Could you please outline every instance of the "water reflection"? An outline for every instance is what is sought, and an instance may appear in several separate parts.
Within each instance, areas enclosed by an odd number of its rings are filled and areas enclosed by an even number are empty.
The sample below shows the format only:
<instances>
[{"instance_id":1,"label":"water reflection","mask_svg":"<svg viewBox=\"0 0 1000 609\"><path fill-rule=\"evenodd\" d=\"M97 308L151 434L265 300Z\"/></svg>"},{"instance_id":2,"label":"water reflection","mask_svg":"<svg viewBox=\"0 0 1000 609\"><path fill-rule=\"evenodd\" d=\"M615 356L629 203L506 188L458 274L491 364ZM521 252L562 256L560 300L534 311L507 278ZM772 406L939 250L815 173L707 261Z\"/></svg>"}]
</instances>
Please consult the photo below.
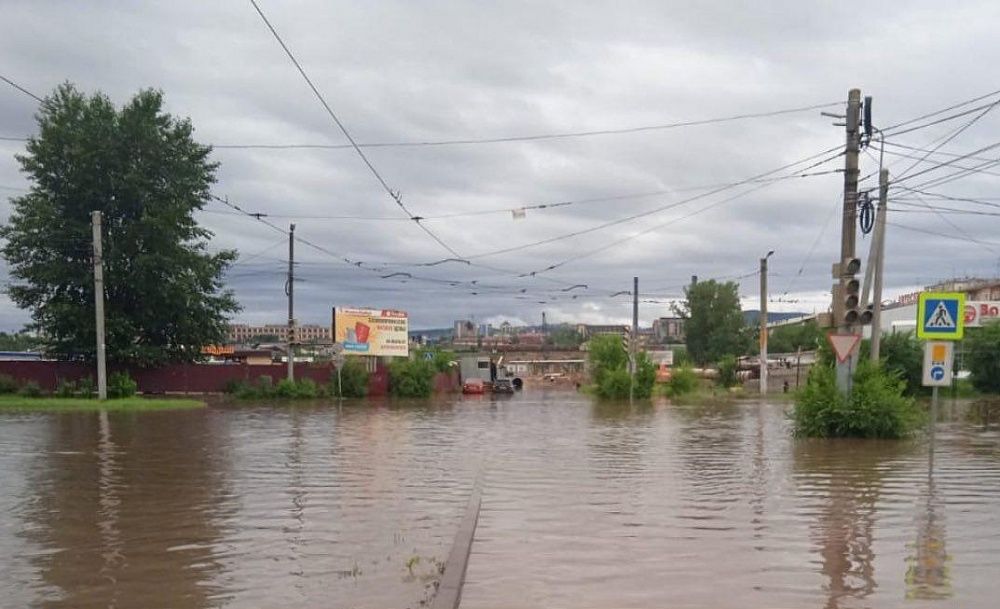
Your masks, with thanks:
<instances>
[{"instance_id":1,"label":"water reflection","mask_svg":"<svg viewBox=\"0 0 1000 609\"><path fill-rule=\"evenodd\" d=\"M795 443L796 474L801 492L812 500L817 511L811 537L820 561L820 570L827 580L825 587L828 596L824 606L830 609L853 606L855 601L868 598L876 589L875 553L873 547L877 509L884 478L892 473L895 461L913 449L908 443L886 441L828 440L801 440Z\"/></svg>"},{"instance_id":2,"label":"water reflection","mask_svg":"<svg viewBox=\"0 0 1000 609\"><path fill-rule=\"evenodd\" d=\"M438 562L447 554L475 478L483 471L483 507L470 562L462 608L509 606L629 607L805 607L907 609L933 603L942 609L994 608L1000 562L1000 434L960 415L942 421L931 460L922 439L911 442L815 441L792 439L783 405L735 401L699 405L599 403L573 392L525 392L504 400L452 398L431 404L393 401L296 406L262 405L195 412L0 416L0 509L10 516L0 528L0 605L52 607L362 607L417 606L431 598Z\"/></svg>"},{"instance_id":3,"label":"water reflection","mask_svg":"<svg viewBox=\"0 0 1000 609\"><path fill-rule=\"evenodd\" d=\"M930 443L928 452L926 487L917 510L916 524L918 534L915 542L910 546L911 554L907 557L906 586L907 599L936 600L952 597L950 566L950 556L947 551L944 508L944 501L937 488L934 476L934 444Z\"/></svg>"},{"instance_id":4,"label":"water reflection","mask_svg":"<svg viewBox=\"0 0 1000 609\"><path fill-rule=\"evenodd\" d=\"M98 413L60 416L52 419L46 448L35 461L31 486L38 494L32 508L21 513L24 535L47 550L31 557L43 582L54 592L41 603L45 607L160 607L199 608L217 606L222 591L212 584L220 568L210 550L220 537L216 511L223 488L215 461L223 452L211 445L211 434L204 434L201 417L173 416L158 420L154 417ZM194 484L173 484L176 479L193 479ZM130 451L123 447L142 445L142 451Z\"/></svg>"}]
</instances>

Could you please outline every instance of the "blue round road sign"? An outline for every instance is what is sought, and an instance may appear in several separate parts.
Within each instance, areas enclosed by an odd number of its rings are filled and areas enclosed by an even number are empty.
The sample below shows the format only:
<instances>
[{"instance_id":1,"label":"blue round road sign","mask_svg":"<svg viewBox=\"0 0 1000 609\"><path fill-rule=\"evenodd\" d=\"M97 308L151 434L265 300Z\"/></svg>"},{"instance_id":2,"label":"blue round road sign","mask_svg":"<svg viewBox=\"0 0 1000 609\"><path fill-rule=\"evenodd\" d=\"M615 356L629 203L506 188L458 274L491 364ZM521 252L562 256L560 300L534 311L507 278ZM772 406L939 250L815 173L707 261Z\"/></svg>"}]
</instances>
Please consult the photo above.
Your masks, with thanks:
<instances>
[{"instance_id":1,"label":"blue round road sign","mask_svg":"<svg viewBox=\"0 0 1000 609\"><path fill-rule=\"evenodd\" d=\"M930 373L932 380L939 381L943 379L945 375L945 371L944 366L936 365L931 368Z\"/></svg>"}]
</instances>

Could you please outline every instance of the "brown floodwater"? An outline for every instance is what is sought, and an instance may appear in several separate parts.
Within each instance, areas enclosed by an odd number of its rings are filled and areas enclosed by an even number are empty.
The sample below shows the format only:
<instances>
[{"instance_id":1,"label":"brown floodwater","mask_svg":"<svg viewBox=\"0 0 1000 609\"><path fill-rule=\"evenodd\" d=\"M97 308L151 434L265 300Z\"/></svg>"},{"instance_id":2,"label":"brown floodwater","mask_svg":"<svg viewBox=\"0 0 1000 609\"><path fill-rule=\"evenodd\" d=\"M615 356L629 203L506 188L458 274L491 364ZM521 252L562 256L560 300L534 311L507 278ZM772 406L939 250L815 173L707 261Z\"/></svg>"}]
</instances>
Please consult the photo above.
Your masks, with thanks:
<instances>
[{"instance_id":1,"label":"brown floodwater","mask_svg":"<svg viewBox=\"0 0 1000 609\"><path fill-rule=\"evenodd\" d=\"M1000 596L1000 430L968 417L966 407L945 405L932 445L927 438L896 442L796 440L790 436L784 405L749 401L694 406L601 404L570 392L535 390L504 399L447 397L428 404L398 402L222 407L193 411L126 413L0 414L0 606L68 608L418 607L434 595L434 587L477 478L482 490L482 509L468 568L462 607L930 607L975 609L996 607Z\"/></svg>"}]
</instances>

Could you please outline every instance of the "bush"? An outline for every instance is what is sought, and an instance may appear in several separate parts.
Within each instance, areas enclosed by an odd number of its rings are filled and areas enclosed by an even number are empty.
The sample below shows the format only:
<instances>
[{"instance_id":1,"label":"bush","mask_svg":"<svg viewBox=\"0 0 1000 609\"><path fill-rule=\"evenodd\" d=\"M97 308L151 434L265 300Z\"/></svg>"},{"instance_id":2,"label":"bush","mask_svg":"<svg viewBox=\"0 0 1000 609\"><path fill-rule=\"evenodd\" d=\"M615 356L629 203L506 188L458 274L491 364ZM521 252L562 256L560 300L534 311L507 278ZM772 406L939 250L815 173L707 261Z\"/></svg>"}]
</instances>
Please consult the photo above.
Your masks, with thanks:
<instances>
[{"instance_id":1,"label":"bush","mask_svg":"<svg viewBox=\"0 0 1000 609\"><path fill-rule=\"evenodd\" d=\"M607 399L627 399L631 392L634 397L640 399L649 398L652 394L656 376L656 364L651 361L645 352L638 353L636 357L636 372L634 380L627 371L628 363L628 355L620 337L616 335L606 335L593 338L589 344L589 355L590 369L595 391L598 396Z\"/></svg>"},{"instance_id":2,"label":"bush","mask_svg":"<svg viewBox=\"0 0 1000 609\"><path fill-rule=\"evenodd\" d=\"M975 389L984 393L1000 393L1000 323L994 322L977 329L970 329L965 344L966 349L965 364L971 374L971 381Z\"/></svg>"},{"instance_id":3,"label":"bush","mask_svg":"<svg viewBox=\"0 0 1000 609\"><path fill-rule=\"evenodd\" d=\"M86 398L92 398L96 390L96 386L94 381L90 376L81 378L77 382L77 390L80 396Z\"/></svg>"},{"instance_id":4,"label":"bush","mask_svg":"<svg viewBox=\"0 0 1000 609\"><path fill-rule=\"evenodd\" d=\"M721 387L726 388L732 387L739 384L737 369L738 363L736 358L730 355L722 358L718 363L718 375L717 382Z\"/></svg>"},{"instance_id":5,"label":"bush","mask_svg":"<svg viewBox=\"0 0 1000 609\"><path fill-rule=\"evenodd\" d=\"M922 416L913 398L904 396L905 382L882 366L865 359L860 361L855 372L853 388L850 398L840 393L836 386L836 374L833 368L825 366L813 366L806 385L797 395L792 416L796 435L811 437L896 438L904 437L914 431L922 420Z\"/></svg>"},{"instance_id":6,"label":"bush","mask_svg":"<svg viewBox=\"0 0 1000 609\"><path fill-rule=\"evenodd\" d=\"M38 383L32 381L28 381L19 389L18 394L25 397L40 397L42 394L42 390Z\"/></svg>"},{"instance_id":7,"label":"bush","mask_svg":"<svg viewBox=\"0 0 1000 609\"><path fill-rule=\"evenodd\" d=\"M421 359L411 359L397 358L390 364L389 373L389 388L392 395L399 397L429 397L433 389L433 380L435 369L431 362Z\"/></svg>"},{"instance_id":8,"label":"bush","mask_svg":"<svg viewBox=\"0 0 1000 609\"><path fill-rule=\"evenodd\" d=\"M281 379L275 384L270 376L261 375L254 384L238 381L226 386L240 399L267 399L274 398L297 399L312 399L326 395L326 390L318 385L311 378L302 378L291 382L286 378Z\"/></svg>"},{"instance_id":9,"label":"bush","mask_svg":"<svg viewBox=\"0 0 1000 609\"><path fill-rule=\"evenodd\" d=\"M452 368L452 364L456 359L456 355L453 351L447 350L443 350L435 347L433 348L421 349L416 352L416 359L422 359L429 358L436 372L449 372Z\"/></svg>"},{"instance_id":10,"label":"bush","mask_svg":"<svg viewBox=\"0 0 1000 609\"><path fill-rule=\"evenodd\" d=\"M0 394L10 394L18 391L18 382L12 376L4 374L0 374Z\"/></svg>"},{"instance_id":11,"label":"bush","mask_svg":"<svg viewBox=\"0 0 1000 609\"><path fill-rule=\"evenodd\" d=\"M923 346L913 332L897 332L882 335L880 346L880 356L886 371L899 377L905 384L905 391L907 395L917 395L926 391L922 384Z\"/></svg>"},{"instance_id":12,"label":"bush","mask_svg":"<svg viewBox=\"0 0 1000 609\"><path fill-rule=\"evenodd\" d=\"M67 398L71 398L75 396L76 390L76 386L74 382L66 379L58 379L57 386L55 393L56 397Z\"/></svg>"},{"instance_id":13,"label":"bush","mask_svg":"<svg viewBox=\"0 0 1000 609\"><path fill-rule=\"evenodd\" d=\"M367 395L369 382L369 374L363 361L357 358L347 358L339 372L339 380L337 371L332 375L331 380L332 394L338 397L359 398Z\"/></svg>"},{"instance_id":14,"label":"bush","mask_svg":"<svg viewBox=\"0 0 1000 609\"><path fill-rule=\"evenodd\" d=\"M629 396L630 388L632 381L631 376L625 368L617 368L619 369L607 370L601 376L601 380L596 384L595 391L599 397L607 399L627 399Z\"/></svg>"},{"instance_id":15,"label":"bush","mask_svg":"<svg viewBox=\"0 0 1000 609\"><path fill-rule=\"evenodd\" d=\"M125 372L115 372L110 375L108 379L107 392L108 398L114 399L125 398L135 395L137 388L137 383Z\"/></svg>"},{"instance_id":16,"label":"bush","mask_svg":"<svg viewBox=\"0 0 1000 609\"><path fill-rule=\"evenodd\" d=\"M667 385L666 393L670 397L676 397L691 393L697 390L699 382L697 375L689 365L683 365L685 366L675 367L671 370L671 375Z\"/></svg>"}]
</instances>

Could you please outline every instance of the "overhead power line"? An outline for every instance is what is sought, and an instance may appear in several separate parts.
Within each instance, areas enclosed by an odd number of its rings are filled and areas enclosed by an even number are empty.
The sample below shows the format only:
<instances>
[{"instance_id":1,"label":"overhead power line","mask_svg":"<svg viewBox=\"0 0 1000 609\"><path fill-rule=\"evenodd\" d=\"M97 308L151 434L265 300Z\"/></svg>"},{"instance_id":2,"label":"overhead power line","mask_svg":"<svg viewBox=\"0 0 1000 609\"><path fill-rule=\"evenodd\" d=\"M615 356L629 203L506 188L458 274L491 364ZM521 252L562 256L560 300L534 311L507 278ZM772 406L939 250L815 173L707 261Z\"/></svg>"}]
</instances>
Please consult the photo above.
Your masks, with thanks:
<instances>
[{"instance_id":1,"label":"overhead power line","mask_svg":"<svg viewBox=\"0 0 1000 609\"><path fill-rule=\"evenodd\" d=\"M255 0L250 0L250 2L267 27L305 81L323 107L342 133L348 140L355 151L388 195L393 199L400 209L428 235L452 255L462 257L459 253L428 228L421 223L420 218L411 212L404 203L400 191L392 189L354 139L343 123L317 88L289 48L265 15Z\"/></svg>"},{"instance_id":2,"label":"overhead power line","mask_svg":"<svg viewBox=\"0 0 1000 609\"><path fill-rule=\"evenodd\" d=\"M805 158L733 183L728 184L704 193L646 211L599 224L591 227L520 245L508 247L469 256L465 258L472 260L523 250L595 232L599 230L656 214L696 200L702 199L741 186L746 185L830 153L839 150L842 146L837 146ZM841 156L842 152L837 153L801 170L806 171ZM798 177L798 175L789 175L782 179L788 179Z\"/></svg>"},{"instance_id":3,"label":"overhead power line","mask_svg":"<svg viewBox=\"0 0 1000 609\"><path fill-rule=\"evenodd\" d=\"M43 99L7 77L3 75L0 75L0 80L2 80L19 91L25 94L34 99L40 103L44 101Z\"/></svg>"},{"instance_id":4,"label":"overhead power line","mask_svg":"<svg viewBox=\"0 0 1000 609\"><path fill-rule=\"evenodd\" d=\"M804 112L836 106L843 105L843 101L818 104L778 110L754 113L747 113L714 118L679 121L668 123L624 128L518 135L501 137L448 139L436 140L339 144L222 144L213 147L222 149L318 149L385 148L439 147L444 146L488 144L567 139L611 135L629 134L739 121L750 119L771 117Z\"/></svg>"}]
</instances>

